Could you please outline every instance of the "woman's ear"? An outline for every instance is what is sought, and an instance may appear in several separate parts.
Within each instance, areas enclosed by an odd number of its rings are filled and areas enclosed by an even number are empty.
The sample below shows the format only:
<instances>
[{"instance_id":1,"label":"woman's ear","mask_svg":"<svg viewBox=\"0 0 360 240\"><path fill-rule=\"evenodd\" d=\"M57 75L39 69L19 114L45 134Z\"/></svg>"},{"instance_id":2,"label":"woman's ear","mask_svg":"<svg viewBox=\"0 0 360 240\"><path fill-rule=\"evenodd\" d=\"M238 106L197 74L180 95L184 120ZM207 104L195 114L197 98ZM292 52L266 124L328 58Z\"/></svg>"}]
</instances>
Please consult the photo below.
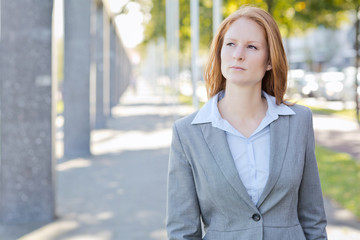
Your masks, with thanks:
<instances>
[{"instance_id":1,"label":"woman's ear","mask_svg":"<svg viewBox=\"0 0 360 240\"><path fill-rule=\"evenodd\" d=\"M270 61L269 60L267 67L266 66L266 71L268 71L272 69L272 66Z\"/></svg>"}]
</instances>

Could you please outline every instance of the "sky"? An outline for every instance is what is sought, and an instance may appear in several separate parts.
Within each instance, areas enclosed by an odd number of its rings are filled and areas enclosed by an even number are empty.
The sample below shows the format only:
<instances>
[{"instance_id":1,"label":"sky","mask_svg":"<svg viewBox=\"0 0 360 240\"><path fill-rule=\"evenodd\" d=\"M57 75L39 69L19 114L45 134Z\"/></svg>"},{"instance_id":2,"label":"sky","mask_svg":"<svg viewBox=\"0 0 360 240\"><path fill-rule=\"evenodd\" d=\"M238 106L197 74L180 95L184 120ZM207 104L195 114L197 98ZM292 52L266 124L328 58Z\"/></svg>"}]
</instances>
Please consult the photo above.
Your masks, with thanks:
<instances>
[{"instance_id":1,"label":"sky","mask_svg":"<svg viewBox=\"0 0 360 240\"><path fill-rule=\"evenodd\" d=\"M138 3L130 2L127 7L128 9L128 14L124 15L120 15L115 18L116 25L118 26L119 32L124 45L128 48L133 48L137 45L142 42L143 38L144 26L143 28L142 24L144 17L140 9L140 5ZM110 0L110 2L113 1L120 2L124 2L117 0Z\"/></svg>"},{"instance_id":2,"label":"sky","mask_svg":"<svg viewBox=\"0 0 360 240\"><path fill-rule=\"evenodd\" d=\"M63 26L64 28L63 21L63 0L56 0L54 1L53 24L53 28L54 34L56 38L60 38L63 37L63 31L64 33Z\"/></svg>"},{"instance_id":3,"label":"sky","mask_svg":"<svg viewBox=\"0 0 360 240\"><path fill-rule=\"evenodd\" d=\"M144 28L142 24L144 17L140 9L140 5L137 3L130 2L127 7L129 13L115 17L115 22L118 28L122 42L126 48L133 48L143 41L143 36ZM63 36L64 29L63 20L63 0L54 0L54 31L55 37L60 38ZM111 11L116 12L120 10L127 0L108 0Z\"/></svg>"}]
</instances>

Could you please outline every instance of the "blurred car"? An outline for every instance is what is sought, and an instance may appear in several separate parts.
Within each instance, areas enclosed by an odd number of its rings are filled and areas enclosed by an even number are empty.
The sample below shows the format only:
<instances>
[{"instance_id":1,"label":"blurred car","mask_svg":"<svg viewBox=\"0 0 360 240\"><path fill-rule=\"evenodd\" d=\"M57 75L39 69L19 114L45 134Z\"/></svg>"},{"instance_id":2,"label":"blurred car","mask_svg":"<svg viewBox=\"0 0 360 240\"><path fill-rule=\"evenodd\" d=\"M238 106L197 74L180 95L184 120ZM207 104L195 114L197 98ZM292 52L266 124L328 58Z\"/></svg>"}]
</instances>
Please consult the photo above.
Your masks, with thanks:
<instances>
[{"instance_id":1,"label":"blurred car","mask_svg":"<svg viewBox=\"0 0 360 240\"><path fill-rule=\"evenodd\" d=\"M303 71L305 70L299 69L293 69L288 71L288 87L287 94L291 97L292 97L299 94L304 97L318 97L319 95L318 73L308 72Z\"/></svg>"},{"instance_id":2,"label":"blurred car","mask_svg":"<svg viewBox=\"0 0 360 240\"><path fill-rule=\"evenodd\" d=\"M312 97L319 97L319 93L318 74L319 73L307 72L304 77L304 83L301 89L301 93L305 96Z\"/></svg>"},{"instance_id":3,"label":"blurred car","mask_svg":"<svg viewBox=\"0 0 360 240\"><path fill-rule=\"evenodd\" d=\"M345 75L343 72L335 71L330 71L326 72L322 72L320 75L320 88L321 96L323 96L326 100L331 101L343 101L345 93L344 90Z\"/></svg>"},{"instance_id":4,"label":"blurred car","mask_svg":"<svg viewBox=\"0 0 360 240\"><path fill-rule=\"evenodd\" d=\"M355 99L355 75L357 74L357 78L358 84L359 87L360 85L360 69L359 67L358 71L356 74L356 68L351 66L343 69L342 71L345 75L344 86L344 96L343 101L354 101ZM360 95L360 86L357 90L358 94L359 97Z\"/></svg>"},{"instance_id":5,"label":"blurred car","mask_svg":"<svg viewBox=\"0 0 360 240\"><path fill-rule=\"evenodd\" d=\"M296 95L300 94L298 87L298 83L300 80L301 82L304 76L305 72L305 71L301 69L291 69L288 71L287 78L287 95L291 98L296 98Z\"/></svg>"}]
</instances>

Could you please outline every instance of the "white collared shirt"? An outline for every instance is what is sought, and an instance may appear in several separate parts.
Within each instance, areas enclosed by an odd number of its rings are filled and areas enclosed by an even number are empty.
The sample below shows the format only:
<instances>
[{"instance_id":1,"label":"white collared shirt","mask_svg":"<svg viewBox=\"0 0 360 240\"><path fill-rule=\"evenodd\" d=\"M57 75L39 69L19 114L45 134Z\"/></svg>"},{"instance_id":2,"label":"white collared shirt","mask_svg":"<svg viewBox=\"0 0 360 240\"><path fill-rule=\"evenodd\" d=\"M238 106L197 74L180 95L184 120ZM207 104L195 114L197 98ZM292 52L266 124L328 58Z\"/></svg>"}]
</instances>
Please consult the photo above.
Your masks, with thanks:
<instances>
[{"instance_id":1,"label":"white collared shirt","mask_svg":"<svg viewBox=\"0 0 360 240\"><path fill-rule=\"evenodd\" d=\"M278 119L279 115L292 115L296 113L284 104L276 105L275 97L269 95L263 91L262 94L266 98L268 107L266 115L256 129L248 139L244 136L227 121L221 117L221 115L218 109L218 102L224 97L225 92L221 91L207 102L199 111L192 122L192 124L208 123L211 122L213 127L215 127L225 131L228 144L238 172L241 179L250 197L255 205L256 205L266 184L269 174L270 150L270 123Z\"/></svg>"}]
</instances>

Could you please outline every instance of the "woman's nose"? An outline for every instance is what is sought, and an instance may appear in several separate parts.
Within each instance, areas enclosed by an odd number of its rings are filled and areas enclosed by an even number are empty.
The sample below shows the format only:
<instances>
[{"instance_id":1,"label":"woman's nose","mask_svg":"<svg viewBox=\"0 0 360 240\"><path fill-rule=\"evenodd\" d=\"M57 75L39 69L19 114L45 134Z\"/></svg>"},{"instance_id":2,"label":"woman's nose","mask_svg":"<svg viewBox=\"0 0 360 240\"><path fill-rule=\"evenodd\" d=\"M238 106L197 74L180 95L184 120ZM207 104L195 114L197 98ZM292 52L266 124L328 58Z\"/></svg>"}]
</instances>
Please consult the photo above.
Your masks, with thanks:
<instances>
[{"instance_id":1,"label":"woman's nose","mask_svg":"<svg viewBox=\"0 0 360 240\"><path fill-rule=\"evenodd\" d=\"M245 51L243 47L241 46L237 46L234 52L233 53L233 58L237 60L244 60L245 58Z\"/></svg>"}]
</instances>

